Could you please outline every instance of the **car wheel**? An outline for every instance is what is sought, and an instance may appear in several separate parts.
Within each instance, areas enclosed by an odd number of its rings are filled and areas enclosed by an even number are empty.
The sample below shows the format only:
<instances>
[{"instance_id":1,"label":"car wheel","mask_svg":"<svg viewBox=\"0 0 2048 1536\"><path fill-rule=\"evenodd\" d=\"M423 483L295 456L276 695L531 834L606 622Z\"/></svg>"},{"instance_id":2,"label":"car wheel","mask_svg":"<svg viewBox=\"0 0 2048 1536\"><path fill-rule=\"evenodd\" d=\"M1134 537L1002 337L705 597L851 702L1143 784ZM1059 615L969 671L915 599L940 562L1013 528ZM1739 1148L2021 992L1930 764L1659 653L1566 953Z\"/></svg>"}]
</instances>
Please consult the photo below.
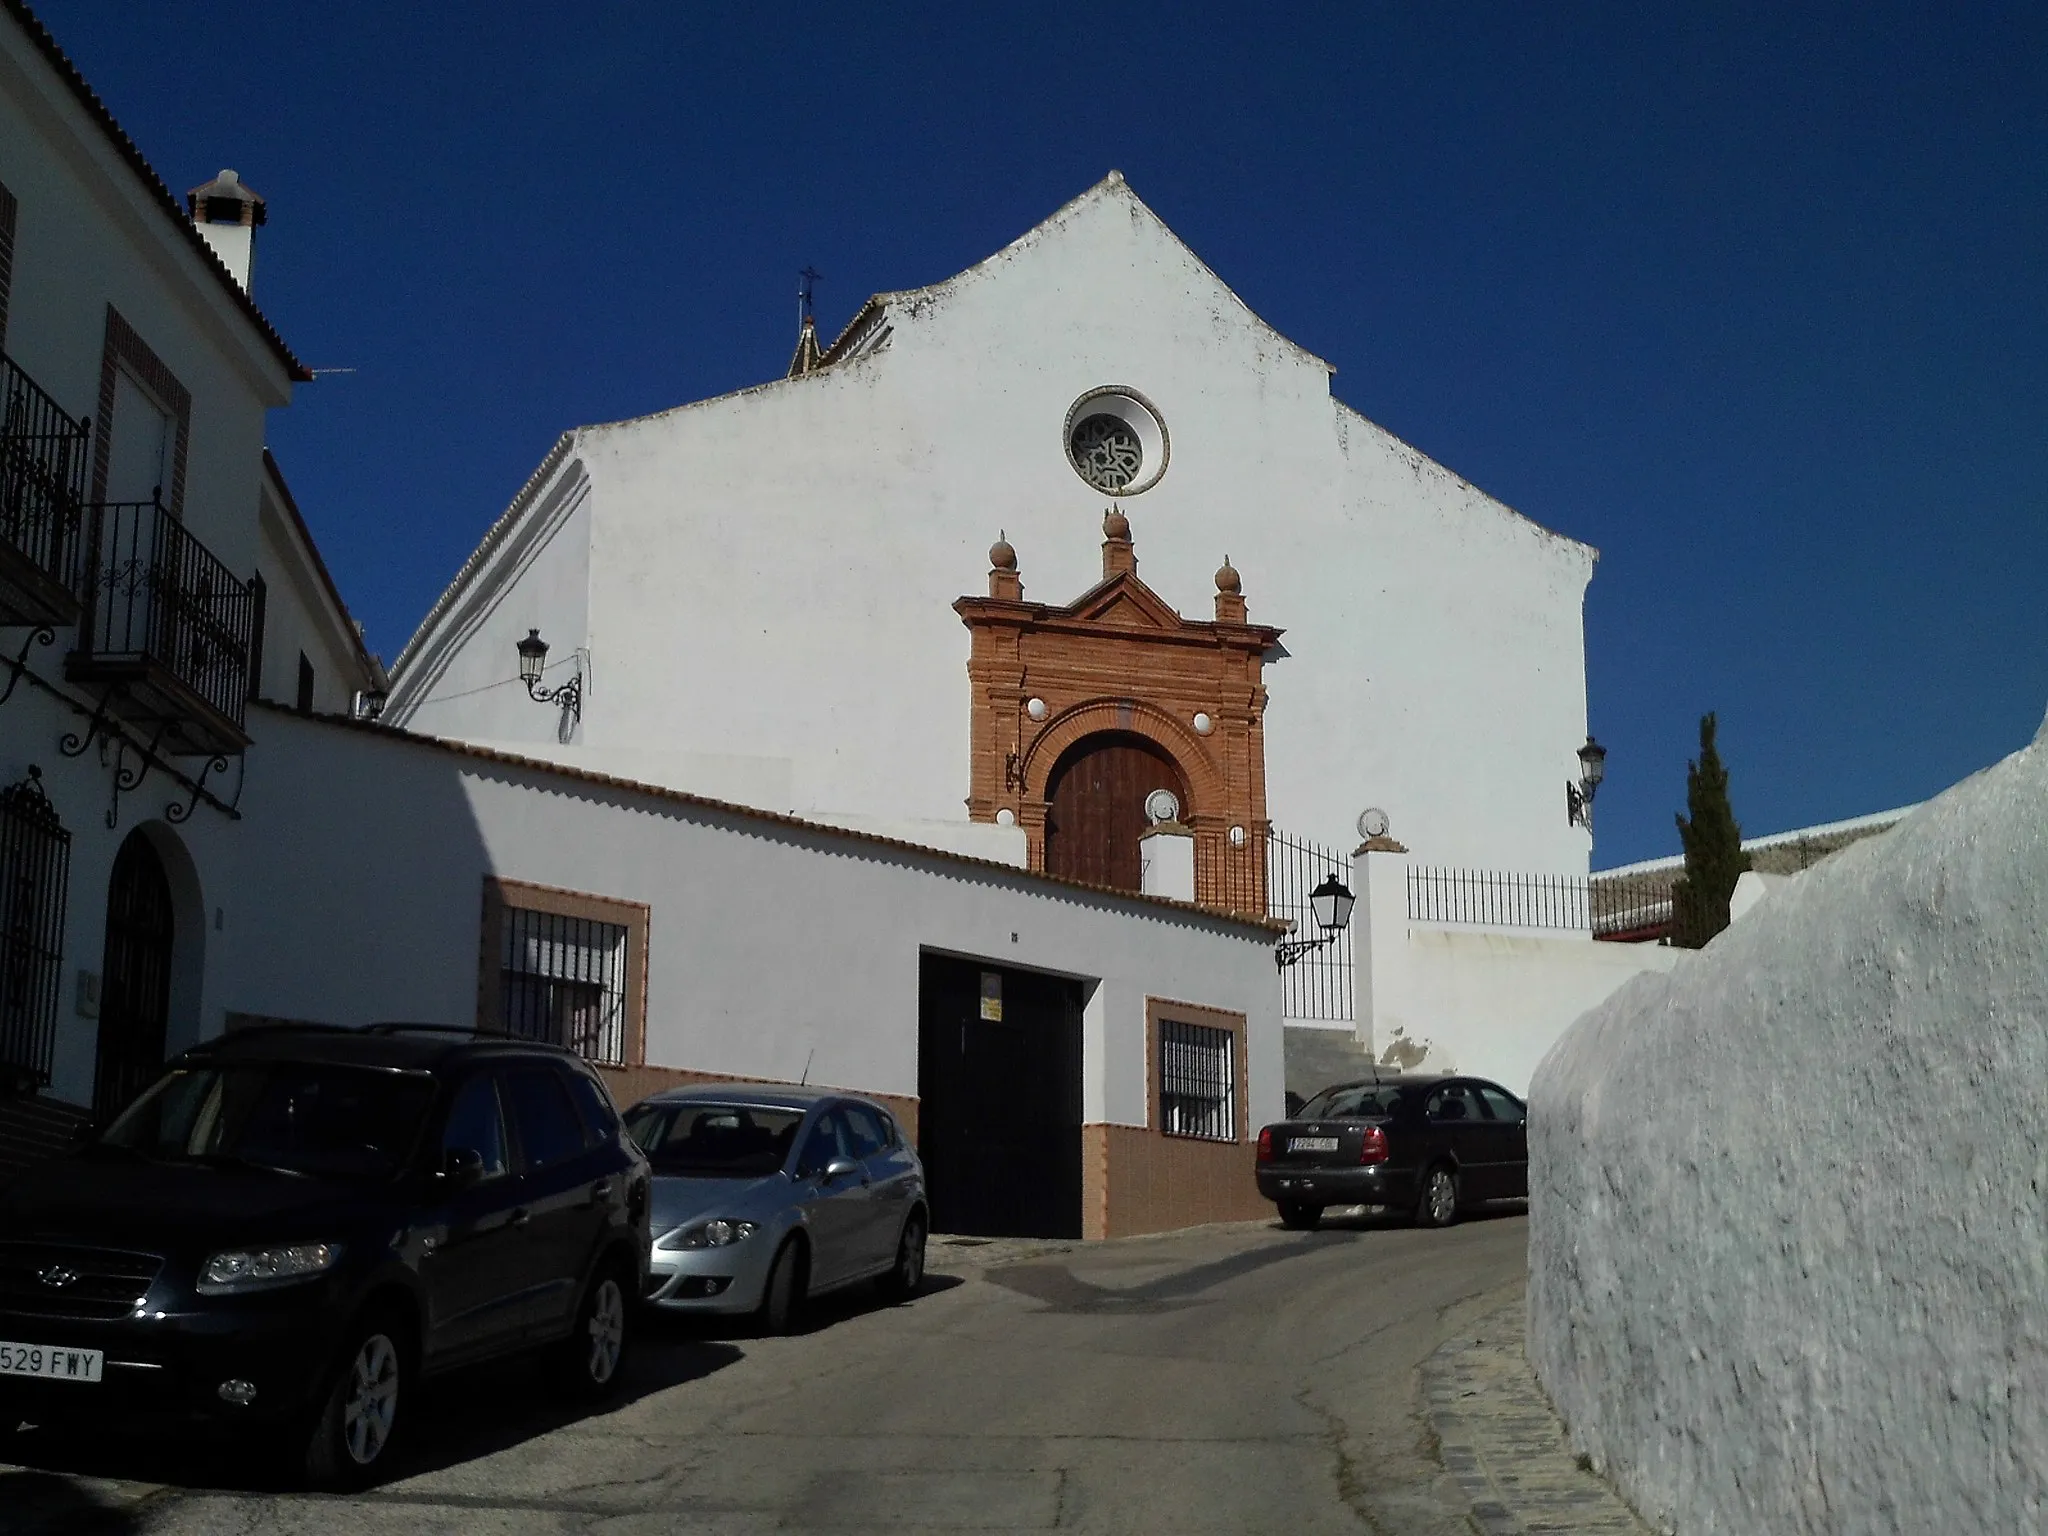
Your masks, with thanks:
<instances>
[{"instance_id":1,"label":"car wheel","mask_svg":"<svg viewBox=\"0 0 2048 1536\"><path fill-rule=\"evenodd\" d=\"M906 1219L899 1241L894 1268L882 1279L883 1294L892 1301L903 1301L913 1297L921 1286L924 1276L927 1234L925 1218L921 1213L914 1213Z\"/></svg>"},{"instance_id":2,"label":"car wheel","mask_svg":"<svg viewBox=\"0 0 2048 1536\"><path fill-rule=\"evenodd\" d=\"M807 1257L801 1240L792 1236L784 1242L773 1262L758 1315L761 1332L772 1335L784 1335L795 1331L800 1322L807 1286Z\"/></svg>"},{"instance_id":3,"label":"car wheel","mask_svg":"<svg viewBox=\"0 0 2048 1536\"><path fill-rule=\"evenodd\" d=\"M1457 1176L1447 1165L1437 1164L1425 1174L1415 1213L1417 1225L1440 1228L1449 1226L1456 1220L1459 1198Z\"/></svg>"},{"instance_id":4,"label":"car wheel","mask_svg":"<svg viewBox=\"0 0 2048 1536\"><path fill-rule=\"evenodd\" d=\"M1313 1203L1294 1201L1277 1202L1282 1227L1292 1230L1314 1230L1319 1224L1323 1207Z\"/></svg>"},{"instance_id":5,"label":"car wheel","mask_svg":"<svg viewBox=\"0 0 2048 1536\"><path fill-rule=\"evenodd\" d=\"M586 1401L600 1400L617 1386L623 1370L633 1321L632 1308L620 1265L613 1264L597 1271L587 1287L572 1330L560 1347L559 1369L562 1385L571 1396Z\"/></svg>"},{"instance_id":6,"label":"car wheel","mask_svg":"<svg viewBox=\"0 0 2048 1536\"><path fill-rule=\"evenodd\" d=\"M372 1320L351 1330L342 1354L342 1368L317 1416L306 1446L304 1466L308 1481L321 1490L347 1491L367 1486L389 1461L389 1451L398 1429L409 1374L397 1331L388 1321Z\"/></svg>"}]
</instances>

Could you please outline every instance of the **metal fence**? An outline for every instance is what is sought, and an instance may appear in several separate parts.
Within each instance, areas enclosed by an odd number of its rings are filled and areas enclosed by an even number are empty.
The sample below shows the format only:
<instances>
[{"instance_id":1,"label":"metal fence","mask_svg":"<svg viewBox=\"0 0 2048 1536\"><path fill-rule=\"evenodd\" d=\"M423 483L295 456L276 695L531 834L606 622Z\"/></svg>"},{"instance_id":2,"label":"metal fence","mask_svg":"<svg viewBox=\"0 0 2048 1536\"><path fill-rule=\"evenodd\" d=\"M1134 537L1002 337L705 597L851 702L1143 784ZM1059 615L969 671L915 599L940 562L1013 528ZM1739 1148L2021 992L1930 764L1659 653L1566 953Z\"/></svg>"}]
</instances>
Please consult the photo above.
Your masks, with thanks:
<instances>
[{"instance_id":1,"label":"metal fence","mask_svg":"<svg viewBox=\"0 0 2048 1536\"><path fill-rule=\"evenodd\" d=\"M1586 878L1485 870L1421 867L1408 871L1408 914L1410 921L1437 924L1580 931L1590 931L1588 884Z\"/></svg>"},{"instance_id":2,"label":"metal fence","mask_svg":"<svg viewBox=\"0 0 2048 1536\"><path fill-rule=\"evenodd\" d=\"M236 727L243 724L252 630L252 593L155 498L147 502L99 505L89 612L81 628L81 648L97 660L156 661Z\"/></svg>"},{"instance_id":3,"label":"metal fence","mask_svg":"<svg viewBox=\"0 0 2048 1536\"><path fill-rule=\"evenodd\" d=\"M1161 1128L1166 1134L1223 1141L1236 1140L1236 1092L1235 1031L1162 1018L1159 1031Z\"/></svg>"},{"instance_id":4,"label":"metal fence","mask_svg":"<svg viewBox=\"0 0 2048 1536\"><path fill-rule=\"evenodd\" d=\"M1349 889L1353 889L1351 859L1328 847L1273 831L1267 838L1268 915L1294 923L1293 939L1312 939L1324 936L1310 908L1310 892L1332 873ZM1282 971L1283 1017L1294 1019L1349 1023L1355 1016L1354 971L1352 929L1338 929L1332 943L1304 954Z\"/></svg>"},{"instance_id":5,"label":"metal fence","mask_svg":"<svg viewBox=\"0 0 2048 1536\"><path fill-rule=\"evenodd\" d=\"M1673 924L1673 889L1679 872L1675 870L1624 876L1594 877L1589 891L1592 931L1596 937L1617 938L1625 936L1646 939L1668 936Z\"/></svg>"},{"instance_id":6,"label":"metal fence","mask_svg":"<svg viewBox=\"0 0 2048 1536\"><path fill-rule=\"evenodd\" d=\"M625 1054L625 987L629 931L622 925L509 906L504 908L501 942L501 1029L511 1036L564 1046L597 1063L623 1066Z\"/></svg>"},{"instance_id":7,"label":"metal fence","mask_svg":"<svg viewBox=\"0 0 2048 1536\"><path fill-rule=\"evenodd\" d=\"M84 557L83 499L87 449L86 425L72 418L10 359L0 353L0 536L67 591L80 591Z\"/></svg>"},{"instance_id":8,"label":"metal fence","mask_svg":"<svg viewBox=\"0 0 2048 1536\"><path fill-rule=\"evenodd\" d=\"M0 1091L9 1087L36 1088L50 1081L61 978L62 944L71 838L42 789L36 768L26 778L0 792Z\"/></svg>"}]
</instances>

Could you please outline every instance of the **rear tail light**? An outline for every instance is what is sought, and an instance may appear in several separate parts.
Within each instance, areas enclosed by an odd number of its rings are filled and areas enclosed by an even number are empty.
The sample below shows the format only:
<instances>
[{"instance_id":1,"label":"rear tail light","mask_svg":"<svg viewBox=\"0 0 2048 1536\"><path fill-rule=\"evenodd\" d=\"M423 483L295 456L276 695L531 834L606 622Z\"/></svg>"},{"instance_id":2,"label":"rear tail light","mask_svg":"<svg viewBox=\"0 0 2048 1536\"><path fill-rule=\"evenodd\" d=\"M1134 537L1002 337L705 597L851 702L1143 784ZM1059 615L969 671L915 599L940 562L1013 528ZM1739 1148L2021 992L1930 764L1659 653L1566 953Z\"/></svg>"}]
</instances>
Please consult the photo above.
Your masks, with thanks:
<instances>
[{"instance_id":1,"label":"rear tail light","mask_svg":"<svg viewBox=\"0 0 2048 1536\"><path fill-rule=\"evenodd\" d=\"M1387 1162L1390 1156L1386 1134L1381 1126L1368 1125L1363 1132L1359 1162L1363 1164L1375 1164Z\"/></svg>"},{"instance_id":2,"label":"rear tail light","mask_svg":"<svg viewBox=\"0 0 2048 1536\"><path fill-rule=\"evenodd\" d=\"M1257 1150L1257 1160L1263 1162L1272 1160L1273 1154L1273 1135L1271 1127L1263 1128L1259 1134Z\"/></svg>"}]
</instances>

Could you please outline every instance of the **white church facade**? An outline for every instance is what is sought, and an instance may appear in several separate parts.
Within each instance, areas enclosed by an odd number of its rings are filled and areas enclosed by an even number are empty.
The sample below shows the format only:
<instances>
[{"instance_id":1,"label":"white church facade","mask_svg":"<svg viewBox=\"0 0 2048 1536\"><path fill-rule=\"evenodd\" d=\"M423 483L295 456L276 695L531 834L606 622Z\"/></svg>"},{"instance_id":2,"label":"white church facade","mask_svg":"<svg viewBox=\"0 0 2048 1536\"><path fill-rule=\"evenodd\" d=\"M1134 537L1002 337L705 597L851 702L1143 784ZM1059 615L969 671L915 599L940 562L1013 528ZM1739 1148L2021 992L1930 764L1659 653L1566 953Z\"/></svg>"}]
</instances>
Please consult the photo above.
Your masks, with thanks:
<instances>
[{"instance_id":1,"label":"white church facade","mask_svg":"<svg viewBox=\"0 0 2048 1536\"><path fill-rule=\"evenodd\" d=\"M1043 737L1074 748L1079 711L1163 760L1159 787L1187 787L1198 834L1247 841L1259 815L1284 832L1348 851L1367 807L1384 810L1397 837L1429 862L1584 876L1590 838L1561 808L1586 732L1582 605L1595 551L1519 515L1357 414L1330 394L1332 367L1261 322L1114 173L1005 250L944 283L873 298L829 347L802 346L789 378L654 415L566 432L433 609L396 665L386 721L824 820L1024 862L1044 861L1021 827L1064 765L1036 747ZM954 603L980 594L999 538L1028 601L1065 607L1096 589L1106 506L1126 525L1147 586L1167 611L1206 621L1223 565L1252 622L1275 629L1259 679L1217 677L1207 702L1167 683L1146 651L1095 676L1009 677L1000 720L969 682L971 638ZM549 683L581 676L578 717L538 712L514 677L515 646L532 631L550 643ZM1259 796L1215 792L1255 712L1263 740ZM976 724L998 737L1017 805L975 788ZM1164 618L1132 611L1120 621L1157 628Z\"/></svg>"}]
</instances>

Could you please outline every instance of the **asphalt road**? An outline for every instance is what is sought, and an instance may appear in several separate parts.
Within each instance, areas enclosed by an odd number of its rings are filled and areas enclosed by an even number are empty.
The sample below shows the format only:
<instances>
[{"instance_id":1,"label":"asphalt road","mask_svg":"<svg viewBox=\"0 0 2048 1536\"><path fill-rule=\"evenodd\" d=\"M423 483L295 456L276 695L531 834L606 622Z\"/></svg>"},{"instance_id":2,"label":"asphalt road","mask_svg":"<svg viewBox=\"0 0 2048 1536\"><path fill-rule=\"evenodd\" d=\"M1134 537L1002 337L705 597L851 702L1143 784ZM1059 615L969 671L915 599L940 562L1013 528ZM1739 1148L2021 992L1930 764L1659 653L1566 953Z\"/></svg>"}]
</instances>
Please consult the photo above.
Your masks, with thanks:
<instances>
[{"instance_id":1,"label":"asphalt road","mask_svg":"<svg viewBox=\"0 0 2048 1536\"><path fill-rule=\"evenodd\" d=\"M622 1402L606 1413L578 1418L533 1404L543 1386L531 1366L502 1365L436 1386L416 1402L398 1478L347 1501L289 1492L219 1451L148 1445L49 1443L39 1433L0 1434L0 1502L0 1532L525 1533L1035 1531L1204 1533L1470 1533L1465 1501L1438 1461L1422 1418L1417 1366L1455 1330L1515 1299L1525 1276L1526 1218L1514 1207L1437 1232L1359 1218L1307 1235L1253 1223L1095 1245L935 1242L928 1289L901 1307L860 1298L821 1304L804 1336L759 1340L739 1331L665 1325L643 1331Z\"/></svg>"}]
</instances>

